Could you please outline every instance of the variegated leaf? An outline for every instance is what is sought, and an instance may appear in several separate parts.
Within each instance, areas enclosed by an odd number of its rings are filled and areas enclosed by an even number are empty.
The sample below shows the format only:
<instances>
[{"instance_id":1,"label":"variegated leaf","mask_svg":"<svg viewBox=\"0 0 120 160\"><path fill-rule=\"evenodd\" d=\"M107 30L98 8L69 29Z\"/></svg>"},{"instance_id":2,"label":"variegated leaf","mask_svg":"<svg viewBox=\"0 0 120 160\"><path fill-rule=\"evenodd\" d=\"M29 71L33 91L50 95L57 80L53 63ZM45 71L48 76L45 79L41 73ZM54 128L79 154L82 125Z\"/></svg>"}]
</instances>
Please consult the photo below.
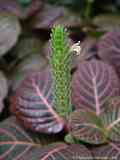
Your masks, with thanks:
<instances>
[{"instance_id":1,"label":"variegated leaf","mask_svg":"<svg viewBox=\"0 0 120 160\"><path fill-rule=\"evenodd\" d=\"M20 3L16 0L3 0L5 1L0 1L0 11L3 11L11 13L15 15L21 19L25 19L29 17L30 16L31 16L39 10L40 10L43 5L43 4L42 0L34 0L34 1L32 0L31 4L24 8L20 6Z\"/></svg>"},{"instance_id":2,"label":"variegated leaf","mask_svg":"<svg viewBox=\"0 0 120 160\"><path fill-rule=\"evenodd\" d=\"M21 28L18 20L17 17L16 17L12 14L4 12L0 12L0 54L1 56L8 52L16 43L21 32Z\"/></svg>"},{"instance_id":3,"label":"variegated leaf","mask_svg":"<svg viewBox=\"0 0 120 160\"><path fill-rule=\"evenodd\" d=\"M8 91L8 87L7 80L4 74L2 74L4 73L0 71L0 113L1 113L4 107L4 102L3 102L7 95Z\"/></svg>"},{"instance_id":4,"label":"variegated leaf","mask_svg":"<svg viewBox=\"0 0 120 160\"><path fill-rule=\"evenodd\" d=\"M102 36L103 37L99 40L98 45L98 54L101 59L106 62L113 65L116 69L120 77L120 62L119 64L120 60L120 31L112 31L110 32L109 32Z\"/></svg>"},{"instance_id":5,"label":"variegated leaf","mask_svg":"<svg viewBox=\"0 0 120 160\"><path fill-rule=\"evenodd\" d=\"M120 141L116 142L110 142L107 144L96 147L95 146L92 150L93 156L94 158L92 159L103 160L119 160L120 158Z\"/></svg>"},{"instance_id":6,"label":"variegated leaf","mask_svg":"<svg viewBox=\"0 0 120 160\"><path fill-rule=\"evenodd\" d=\"M40 72L33 72L26 77L16 91L16 93L12 99L11 102L11 110L13 114L16 114L16 116L24 126L25 126L36 132L45 133L57 133L61 131L64 127L65 123L63 119L59 117L59 116L54 109L53 104L52 85L52 80L50 70L49 72L48 68Z\"/></svg>"},{"instance_id":7,"label":"variegated leaf","mask_svg":"<svg viewBox=\"0 0 120 160\"><path fill-rule=\"evenodd\" d=\"M32 160L36 160L36 156L34 152L36 152L36 150L40 150L41 146L41 144L36 143L34 139L36 137L32 134L29 134L20 126L18 122L17 122L15 117L11 117L1 123L0 124L0 160L20 160L24 158L26 155L26 157L30 154L31 154L31 158Z\"/></svg>"},{"instance_id":8,"label":"variegated leaf","mask_svg":"<svg viewBox=\"0 0 120 160\"><path fill-rule=\"evenodd\" d=\"M105 142L106 140L106 138L103 133L104 133L104 129L101 119L99 117L98 118L94 112L87 112L83 110L77 110L75 111L71 114L69 118L70 128L71 128L70 133L73 137L74 138L79 141L81 140L82 141L93 144L101 144Z\"/></svg>"},{"instance_id":9,"label":"variegated leaf","mask_svg":"<svg viewBox=\"0 0 120 160\"><path fill-rule=\"evenodd\" d=\"M48 64L47 60L41 55L39 54L34 54L30 55L25 58L16 66L12 66L13 70L12 68L12 75L10 71L9 79L10 79L9 83L12 91L15 92L15 91L18 87L22 81L26 76L27 75L33 71L39 70L40 71L46 68Z\"/></svg>"},{"instance_id":10,"label":"variegated leaf","mask_svg":"<svg viewBox=\"0 0 120 160\"><path fill-rule=\"evenodd\" d=\"M93 23L96 27L97 25L97 30L100 32L104 32L115 31L115 32L120 30L120 16L119 14L115 14L111 13L113 14L109 13L108 14L104 13L106 14L99 14L93 18Z\"/></svg>"},{"instance_id":11,"label":"variegated leaf","mask_svg":"<svg viewBox=\"0 0 120 160\"><path fill-rule=\"evenodd\" d=\"M105 113L101 116L102 123L104 124L105 131L104 131L107 137L111 139L113 141L117 141L115 142L119 141L120 137L120 97L116 97L112 98L107 102L106 103L105 105L107 106L104 106L108 108Z\"/></svg>"},{"instance_id":12,"label":"variegated leaf","mask_svg":"<svg viewBox=\"0 0 120 160\"><path fill-rule=\"evenodd\" d=\"M105 102L110 98L114 96L119 96L120 92L120 88L119 81L118 77L113 67L101 61L95 60L91 60L93 61L89 61L80 63L77 70L73 76L72 83L72 102L76 109L81 108L88 111L94 111L98 116L105 111L106 108L104 106Z\"/></svg>"},{"instance_id":13,"label":"variegated leaf","mask_svg":"<svg viewBox=\"0 0 120 160\"><path fill-rule=\"evenodd\" d=\"M80 27L81 23L81 20L79 16L73 12L72 12L66 8L58 6L55 6L55 7L51 5L47 4L46 3L42 10L35 15L32 22L32 27L36 29L50 29L54 26L52 25L56 25L60 24L68 28L76 28Z\"/></svg>"},{"instance_id":14,"label":"variegated leaf","mask_svg":"<svg viewBox=\"0 0 120 160\"><path fill-rule=\"evenodd\" d=\"M11 117L9 118L0 124L0 160L29 160L27 159L34 160L50 160L48 159L55 160L65 160L67 159L71 160L78 159L82 160L82 158L86 158L89 157L92 159L91 153L90 152L87 148L82 145L70 145L70 146L66 144L61 142L49 144L48 146L42 146L41 148L41 141L39 142L38 138L37 140L37 135L26 131L21 125L17 122L15 117ZM43 139L45 139L46 135L45 138L43 135Z\"/></svg>"},{"instance_id":15,"label":"variegated leaf","mask_svg":"<svg viewBox=\"0 0 120 160\"><path fill-rule=\"evenodd\" d=\"M55 143L57 144L48 145L48 147L46 147L41 150L40 149L39 159L42 160L69 160L67 159L71 160L75 160L73 159L79 160L77 159L81 160L86 159L88 158L90 159L94 158L92 157L90 152L87 148L82 145L76 144L71 145L67 145L63 143Z\"/></svg>"}]
</instances>

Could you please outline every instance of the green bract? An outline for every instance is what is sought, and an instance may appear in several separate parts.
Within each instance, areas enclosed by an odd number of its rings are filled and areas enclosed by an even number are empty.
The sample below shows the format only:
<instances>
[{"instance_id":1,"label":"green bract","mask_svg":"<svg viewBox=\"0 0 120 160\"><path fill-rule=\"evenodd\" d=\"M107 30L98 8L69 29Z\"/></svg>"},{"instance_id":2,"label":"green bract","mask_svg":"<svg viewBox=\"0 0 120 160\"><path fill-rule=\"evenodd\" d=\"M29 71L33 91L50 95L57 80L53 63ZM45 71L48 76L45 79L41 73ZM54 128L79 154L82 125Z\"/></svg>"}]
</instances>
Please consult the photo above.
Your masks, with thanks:
<instances>
[{"instance_id":1,"label":"green bract","mask_svg":"<svg viewBox=\"0 0 120 160\"><path fill-rule=\"evenodd\" d=\"M54 26L52 30L51 40L52 48L52 55L50 59L50 61L52 68L53 86L54 102L54 106L59 115L63 117L67 117L67 116L71 110L70 93L70 84L71 76L70 72L71 60L70 48L68 44L68 39L67 35L68 35L66 30L63 26L57 25L59 26Z\"/></svg>"}]
</instances>

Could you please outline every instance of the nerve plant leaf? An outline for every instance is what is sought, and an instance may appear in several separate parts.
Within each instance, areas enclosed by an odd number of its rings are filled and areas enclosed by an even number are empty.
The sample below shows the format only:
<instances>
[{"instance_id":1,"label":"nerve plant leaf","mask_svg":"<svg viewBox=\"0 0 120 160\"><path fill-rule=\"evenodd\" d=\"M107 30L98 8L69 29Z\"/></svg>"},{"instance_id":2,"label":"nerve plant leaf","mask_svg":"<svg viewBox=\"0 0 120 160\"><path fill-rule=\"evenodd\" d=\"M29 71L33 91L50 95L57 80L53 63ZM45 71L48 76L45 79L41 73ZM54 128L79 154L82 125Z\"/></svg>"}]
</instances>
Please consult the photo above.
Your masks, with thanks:
<instances>
[{"instance_id":1,"label":"nerve plant leaf","mask_svg":"<svg viewBox=\"0 0 120 160\"><path fill-rule=\"evenodd\" d=\"M120 60L120 31L112 31L114 32L109 32L107 33L99 40L98 45L98 54L99 56L102 60L111 64L114 66L115 66L115 67L118 72L118 73L120 77L120 62L119 64Z\"/></svg>"},{"instance_id":2,"label":"nerve plant leaf","mask_svg":"<svg viewBox=\"0 0 120 160\"><path fill-rule=\"evenodd\" d=\"M76 109L81 108L83 108L83 110L92 111L93 111L99 116L103 111L104 113L105 109L104 105L107 100L113 96L119 96L120 87L119 86L119 81L115 71L114 70L111 66L100 61L94 60L86 62L84 62L80 63L77 70L73 76L72 83L72 103L75 107Z\"/></svg>"},{"instance_id":3,"label":"nerve plant leaf","mask_svg":"<svg viewBox=\"0 0 120 160\"><path fill-rule=\"evenodd\" d=\"M101 14L97 16L96 15L94 19L93 17L93 24L97 26L98 27L97 30L100 31L105 32L108 31L106 32L110 31L114 31L112 30L117 31L119 31L120 29L120 16L119 15L109 14L108 14L104 13L106 14Z\"/></svg>"},{"instance_id":4,"label":"nerve plant leaf","mask_svg":"<svg viewBox=\"0 0 120 160\"><path fill-rule=\"evenodd\" d=\"M103 160L103 159L110 160L119 160L120 158L120 141L116 141L118 142L109 142L108 144L99 146L98 147L94 147L92 150L92 153L94 158L92 159L96 159Z\"/></svg>"},{"instance_id":5,"label":"nerve plant leaf","mask_svg":"<svg viewBox=\"0 0 120 160\"><path fill-rule=\"evenodd\" d=\"M107 106L107 109L105 113L101 116L101 120L104 125L104 129L105 127L107 131L107 135L106 136L113 141L117 141L115 142L119 141L120 137L120 97L113 97L115 98L111 98L108 102L107 101L105 105Z\"/></svg>"},{"instance_id":6,"label":"nerve plant leaf","mask_svg":"<svg viewBox=\"0 0 120 160\"><path fill-rule=\"evenodd\" d=\"M4 74L2 74L4 73L0 71L0 99L3 99L7 96L8 90L7 80Z\"/></svg>"},{"instance_id":7,"label":"nerve plant leaf","mask_svg":"<svg viewBox=\"0 0 120 160\"><path fill-rule=\"evenodd\" d=\"M38 142L33 138L35 137L33 133L28 132L21 127L18 122L17 122L15 117L11 117L0 124L0 160L28 160L26 159L35 160L50 160L48 159L55 160L53 159L60 160L67 160L65 159L73 160L79 157L82 160L82 158L89 157L92 159L91 153L90 152L87 148L82 145L70 145L70 146L66 144L61 142L50 144L47 146L42 147L40 143L39 145Z\"/></svg>"},{"instance_id":8,"label":"nerve plant leaf","mask_svg":"<svg viewBox=\"0 0 120 160\"><path fill-rule=\"evenodd\" d=\"M8 87L7 80L5 76L1 71L0 73L0 113L1 113L4 107L3 101L4 99L7 95L8 91Z\"/></svg>"},{"instance_id":9,"label":"nerve plant leaf","mask_svg":"<svg viewBox=\"0 0 120 160\"><path fill-rule=\"evenodd\" d=\"M34 139L32 139L33 135L32 134L32 138L19 124L16 120L15 117L11 117L4 121L5 122L0 123L0 160L18 160L23 159L30 154L31 154L31 158L32 160L36 160L36 156L35 151L41 148L41 145L34 142Z\"/></svg>"},{"instance_id":10,"label":"nerve plant leaf","mask_svg":"<svg viewBox=\"0 0 120 160\"><path fill-rule=\"evenodd\" d=\"M61 16L62 14L63 16L63 8L61 7L53 7L50 5L45 5L41 11L36 14L34 18L32 23L33 27L33 28L38 29L48 29L52 28L53 25L55 20Z\"/></svg>"},{"instance_id":11,"label":"nerve plant leaf","mask_svg":"<svg viewBox=\"0 0 120 160\"><path fill-rule=\"evenodd\" d=\"M33 18L32 24L33 28L38 29L50 29L55 25L62 25L66 27L67 28L79 28L81 24L81 21L80 16L75 13L70 11L63 7L59 7L55 6L55 7L51 5L45 4L42 10L36 14Z\"/></svg>"},{"instance_id":12,"label":"nerve plant leaf","mask_svg":"<svg viewBox=\"0 0 120 160\"><path fill-rule=\"evenodd\" d=\"M87 159L89 157L90 159L94 158L92 157L90 151L85 147L83 145L75 144L71 145L67 145L63 143L57 143L53 144L47 146L49 147L46 147L40 150L39 159L42 160L63 160L70 159L68 160L81 159L79 160Z\"/></svg>"},{"instance_id":13,"label":"nerve plant leaf","mask_svg":"<svg viewBox=\"0 0 120 160\"><path fill-rule=\"evenodd\" d=\"M1 12L0 15L0 38L1 36L0 41L0 56L1 56L8 52L16 43L21 32L21 28L18 20L15 16L9 13Z\"/></svg>"},{"instance_id":14,"label":"nerve plant leaf","mask_svg":"<svg viewBox=\"0 0 120 160\"><path fill-rule=\"evenodd\" d=\"M12 98L11 103L11 111L12 111L14 115L15 113L17 118L23 125L32 130L41 133L57 133L61 131L63 129L64 125L63 119L60 118L53 108L53 99L52 90L51 86L52 82L50 71L49 73L48 69L47 69L40 72L34 72L27 76L23 81L16 91L16 93L14 97Z\"/></svg>"},{"instance_id":15,"label":"nerve plant leaf","mask_svg":"<svg viewBox=\"0 0 120 160\"><path fill-rule=\"evenodd\" d=\"M120 96L109 99L104 105L105 109L106 107L104 114L103 112L100 116L96 116L94 112L91 112L83 110L77 110L72 113L69 118L70 128L71 128L70 133L71 136L77 140L81 140L86 142L88 143L97 144L101 144L109 141L113 141L115 142L119 141L120 137Z\"/></svg>"},{"instance_id":16,"label":"nerve plant leaf","mask_svg":"<svg viewBox=\"0 0 120 160\"><path fill-rule=\"evenodd\" d=\"M106 137L104 135L104 127L102 122L100 118L95 115L95 113L91 112L87 112L83 110L77 110L72 113L71 114L69 118L70 128L71 128L70 133L70 135L78 141L83 141L87 143L96 144L101 144L105 142L106 141Z\"/></svg>"},{"instance_id":17,"label":"nerve plant leaf","mask_svg":"<svg viewBox=\"0 0 120 160\"><path fill-rule=\"evenodd\" d=\"M18 1L21 1L19 0L3 0L5 1L0 1L0 11L3 11L11 13L15 15L19 18L21 19L25 19L29 17L30 16L31 16L39 10L40 10L43 4L42 0L32 0L30 4L31 5L29 5L24 8L22 7ZM27 1L29 0L24 0L25 1L23 2ZM24 1L22 0L20 0L22 1Z\"/></svg>"},{"instance_id":18,"label":"nerve plant leaf","mask_svg":"<svg viewBox=\"0 0 120 160\"><path fill-rule=\"evenodd\" d=\"M11 89L13 92L17 89L21 82L25 77L27 75L33 71L38 70L40 71L44 69L48 64L47 60L40 54L34 54L32 56L32 54L30 55L25 58L19 63L18 64L15 68L15 66L12 66L12 74L9 75L10 83L9 81Z\"/></svg>"},{"instance_id":19,"label":"nerve plant leaf","mask_svg":"<svg viewBox=\"0 0 120 160\"><path fill-rule=\"evenodd\" d=\"M37 38L33 36L28 36L30 37L26 37L20 38L20 39L17 44L14 48L10 54L16 61L20 61L25 58L31 56L29 55L40 54L41 56L41 52L43 44L40 39Z\"/></svg>"}]
</instances>

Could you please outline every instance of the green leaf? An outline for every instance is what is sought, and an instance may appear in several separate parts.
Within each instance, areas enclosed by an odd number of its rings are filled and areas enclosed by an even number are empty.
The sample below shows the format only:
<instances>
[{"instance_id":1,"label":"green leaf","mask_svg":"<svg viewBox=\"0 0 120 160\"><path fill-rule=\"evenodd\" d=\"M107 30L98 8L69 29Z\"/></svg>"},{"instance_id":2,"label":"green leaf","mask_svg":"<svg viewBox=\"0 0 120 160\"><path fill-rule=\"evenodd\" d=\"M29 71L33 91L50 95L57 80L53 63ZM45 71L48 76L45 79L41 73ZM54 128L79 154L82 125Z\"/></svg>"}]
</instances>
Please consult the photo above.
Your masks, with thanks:
<instances>
[{"instance_id":1,"label":"green leaf","mask_svg":"<svg viewBox=\"0 0 120 160\"><path fill-rule=\"evenodd\" d=\"M96 116L95 113L91 112L89 112L82 110L77 110L72 113L71 114L69 118L70 127L71 129L70 133L73 137L74 138L79 141L83 141L87 143L96 144L102 144L106 142L106 138L104 134L104 126L100 118L101 117Z\"/></svg>"},{"instance_id":2,"label":"green leaf","mask_svg":"<svg viewBox=\"0 0 120 160\"><path fill-rule=\"evenodd\" d=\"M107 138L108 138L114 141L119 141L120 137L120 97L113 97L115 98L111 98L106 104L106 105L108 108L105 113L101 116L102 123L104 124L104 128L106 128L107 132L107 136L106 134Z\"/></svg>"}]
</instances>

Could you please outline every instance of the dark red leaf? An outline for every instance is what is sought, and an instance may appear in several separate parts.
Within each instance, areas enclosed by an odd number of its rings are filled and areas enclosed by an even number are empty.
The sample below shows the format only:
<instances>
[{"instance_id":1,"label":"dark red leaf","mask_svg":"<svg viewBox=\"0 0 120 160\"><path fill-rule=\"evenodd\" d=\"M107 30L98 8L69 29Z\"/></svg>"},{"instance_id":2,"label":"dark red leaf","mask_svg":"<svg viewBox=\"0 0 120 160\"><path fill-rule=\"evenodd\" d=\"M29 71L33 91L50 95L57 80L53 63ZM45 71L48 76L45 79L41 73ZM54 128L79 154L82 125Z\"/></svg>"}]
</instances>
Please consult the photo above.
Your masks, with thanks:
<instances>
[{"instance_id":1,"label":"dark red leaf","mask_svg":"<svg viewBox=\"0 0 120 160\"><path fill-rule=\"evenodd\" d=\"M1 113L4 107L4 105L3 101L6 97L8 92L8 87L7 80L4 74L0 71L0 113Z\"/></svg>"},{"instance_id":2,"label":"dark red leaf","mask_svg":"<svg viewBox=\"0 0 120 160\"><path fill-rule=\"evenodd\" d=\"M120 77L120 33L119 31L115 31L113 32L109 32L104 35L100 40L98 43L98 54L100 58L104 61L109 63L115 66L119 74Z\"/></svg>"},{"instance_id":3,"label":"dark red leaf","mask_svg":"<svg viewBox=\"0 0 120 160\"><path fill-rule=\"evenodd\" d=\"M92 61L84 62L79 64L78 69L75 73L73 77L72 84L72 102L76 109L81 108L88 111L92 111L96 112L96 115L100 115L105 110L104 103L110 98L114 96L119 96L120 92L119 81L115 71L114 71L113 67L100 61L94 60Z\"/></svg>"},{"instance_id":4,"label":"dark red leaf","mask_svg":"<svg viewBox=\"0 0 120 160\"><path fill-rule=\"evenodd\" d=\"M87 159L89 157L91 160L92 158L90 151L82 145L74 144L69 146L63 143L58 143L56 144L50 145L42 150L41 149L41 153L39 159L42 160L50 160L48 159L55 160L72 160L77 159L75 160L81 159L79 160Z\"/></svg>"},{"instance_id":5,"label":"dark red leaf","mask_svg":"<svg viewBox=\"0 0 120 160\"><path fill-rule=\"evenodd\" d=\"M61 119L55 111L53 107L52 85L52 81L51 74L48 70L49 69L46 69L40 72L34 72L27 76L23 81L17 90L15 95L12 99L11 104L11 109L12 113L16 114L16 116L20 121L22 123L28 128L29 128L34 131L42 133L57 133L61 131L63 129L64 125L63 119Z\"/></svg>"},{"instance_id":6,"label":"dark red leaf","mask_svg":"<svg viewBox=\"0 0 120 160\"><path fill-rule=\"evenodd\" d=\"M42 54L41 50L42 52L43 43L40 39L35 37L36 36L30 36L26 37L21 37L18 42L17 44L12 51L11 53L10 51L10 54L11 56L16 58L17 61L19 61L25 58L30 56L31 55L37 54L42 55Z\"/></svg>"},{"instance_id":7,"label":"dark red leaf","mask_svg":"<svg viewBox=\"0 0 120 160\"><path fill-rule=\"evenodd\" d=\"M96 27L97 25L97 28L98 32L102 32L103 34L103 32L114 31L119 31L120 29L120 15L118 14L114 14L111 12L105 12L107 13L103 13L99 14L93 18L92 22ZM106 5L104 6L109 8L108 5ZM113 7L112 4L111 7Z\"/></svg>"},{"instance_id":8,"label":"dark red leaf","mask_svg":"<svg viewBox=\"0 0 120 160\"><path fill-rule=\"evenodd\" d=\"M15 67L16 66L12 66L13 70L12 68L12 73L11 75L11 71L9 77L10 81L10 83L9 81L11 89L13 92L17 89L21 82L26 76L27 75L33 71L39 70L40 71L47 67L48 63L46 59L40 54L35 54L31 55L27 55L27 57L22 60L21 63L20 63Z\"/></svg>"},{"instance_id":9,"label":"dark red leaf","mask_svg":"<svg viewBox=\"0 0 120 160\"><path fill-rule=\"evenodd\" d=\"M15 47L16 42L17 42L19 37L21 33L21 27L19 22L17 18L17 17L12 14L4 12L0 12L0 56L2 56L8 52L14 45Z\"/></svg>"},{"instance_id":10,"label":"dark red leaf","mask_svg":"<svg viewBox=\"0 0 120 160\"><path fill-rule=\"evenodd\" d=\"M93 156L95 159L104 160L102 159L109 160L119 160L120 158L120 142L118 141L119 142L114 143L116 142L109 142L108 144L100 146L97 147L92 149Z\"/></svg>"},{"instance_id":11,"label":"dark red leaf","mask_svg":"<svg viewBox=\"0 0 120 160\"><path fill-rule=\"evenodd\" d=\"M70 145L70 146L66 144L61 142L50 144L47 146L41 146L41 142L37 141L36 142L37 137L36 134L35 134L28 132L17 122L15 117L10 117L10 118L6 120L0 124L0 160L29 160L27 159L34 160L50 160L48 159L55 160L65 160L67 159L72 160L81 158L80 159L82 160L82 156L84 158L89 157L91 160L92 158L90 151L87 148L82 145ZM43 135L43 138L45 141L45 137Z\"/></svg>"},{"instance_id":12,"label":"dark red leaf","mask_svg":"<svg viewBox=\"0 0 120 160\"><path fill-rule=\"evenodd\" d=\"M70 13L68 10L63 7L56 7L46 4L43 8L43 10L37 13L33 19L32 24L33 28L38 29L51 29L54 24L61 24L65 26L66 27L70 27L68 28L75 27L79 27L81 23L80 17L79 19L77 14L76 16L74 13Z\"/></svg>"},{"instance_id":13,"label":"dark red leaf","mask_svg":"<svg viewBox=\"0 0 120 160\"><path fill-rule=\"evenodd\" d=\"M43 3L42 0L34 0L34 1L32 0L31 4L27 7L23 8L22 8L18 2L16 1L18 0L3 0L5 1L0 1L0 11L4 11L12 13L19 17L19 18L24 19L29 17L30 16L31 16L36 12L41 9Z\"/></svg>"},{"instance_id":14,"label":"dark red leaf","mask_svg":"<svg viewBox=\"0 0 120 160\"><path fill-rule=\"evenodd\" d=\"M41 148L41 144L36 144L34 140L35 136L31 134L31 135L26 132L17 122L15 118L16 117L11 117L4 121L5 122L0 123L0 160L20 160L24 158L24 156L29 155L32 151L32 159L36 160L36 156L34 152L35 151Z\"/></svg>"}]
</instances>

